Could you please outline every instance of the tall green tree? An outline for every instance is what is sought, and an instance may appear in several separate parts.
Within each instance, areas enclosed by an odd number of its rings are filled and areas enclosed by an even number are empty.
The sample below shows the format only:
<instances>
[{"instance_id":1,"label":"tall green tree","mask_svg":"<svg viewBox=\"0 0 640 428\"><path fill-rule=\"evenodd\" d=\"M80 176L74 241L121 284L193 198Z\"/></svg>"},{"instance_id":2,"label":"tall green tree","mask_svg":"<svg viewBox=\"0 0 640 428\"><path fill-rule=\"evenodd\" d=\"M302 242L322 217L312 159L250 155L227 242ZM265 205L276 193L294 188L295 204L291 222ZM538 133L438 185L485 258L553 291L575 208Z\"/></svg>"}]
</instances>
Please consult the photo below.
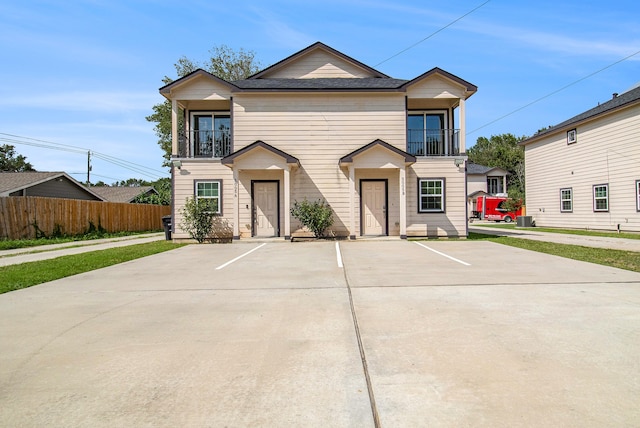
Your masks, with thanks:
<instances>
[{"instance_id":1,"label":"tall green tree","mask_svg":"<svg viewBox=\"0 0 640 428\"><path fill-rule=\"evenodd\" d=\"M0 171L5 172L20 172L35 171L31 163L27 162L25 156L17 154L15 150L15 146L9 144L0 145Z\"/></svg>"},{"instance_id":2,"label":"tall green tree","mask_svg":"<svg viewBox=\"0 0 640 428\"><path fill-rule=\"evenodd\" d=\"M261 70L261 64L255 58L255 52L241 49L236 51L225 45L218 45L209 50L210 58L203 62L196 62L182 55L174 65L178 79L200 68L205 70L227 81L231 81L243 79ZM158 137L158 143L164 153L164 159L163 166L170 167L171 147L171 102L167 100L165 102L152 106L153 114L146 117L147 121L155 123L154 130ZM161 81L166 85L174 81L166 75ZM178 114L181 119L182 114Z\"/></svg>"},{"instance_id":3,"label":"tall green tree","mask_svg":"<svg viewBox=\"0 0 640 428\"><path fill-rule=\"evenodd\" d=\"M499 167L509 172L507 179L507 184L509 196L515 199L524 199L525 180L524 173L524 149L518 143L528 137L525 136L517 137L512 134L508 133L507 134L493 135L489 138L481 137L478 138L475 145L466 151L470 161L482 165L490 167Z\"/></svg>"}]
</instances>

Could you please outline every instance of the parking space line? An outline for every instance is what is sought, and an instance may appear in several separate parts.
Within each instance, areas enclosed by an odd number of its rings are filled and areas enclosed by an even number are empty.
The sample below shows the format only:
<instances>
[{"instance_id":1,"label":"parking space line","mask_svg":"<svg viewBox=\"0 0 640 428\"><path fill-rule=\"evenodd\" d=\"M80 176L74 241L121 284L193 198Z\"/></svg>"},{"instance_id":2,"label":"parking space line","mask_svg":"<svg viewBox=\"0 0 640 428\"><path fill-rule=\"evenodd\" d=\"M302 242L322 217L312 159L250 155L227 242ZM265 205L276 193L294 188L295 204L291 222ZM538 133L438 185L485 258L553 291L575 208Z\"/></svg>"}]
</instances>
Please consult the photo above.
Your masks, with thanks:
<instances>
[{"instance_id":1,"label":"parking space line","mask_svg":"<svg viewBox=\"0 0 640 428\"><path fill-rule=\"evenodd\" d=\"M267 243L263 243L258 246L235 258L215 268L218 270L222 269L240 259L264 246Z\"/></svg>"},{"instance_id":2,"label":"parking space line","mask_svg":"<svg viewBox=\"0 0 640 428\"><path fill-rule=\"evenodd\" d=\"M431 248L418 242L415 241L413 242L420 246L429 250L442 256L450 259L466 266L471 266L471 264L455 258L446 254Z\"/></svg>"},{"instance_id":3,"label":"parking space line","mask_svg":"<svg viewBox=\"0 0 640 428\"><path fill-rule=\"evenodd\" d=\"M343 268L343 265L341 253L340 249L339 244L337 241L335 244L336 251L337 263L339 268Z\"/></svg>"}]
</instances>

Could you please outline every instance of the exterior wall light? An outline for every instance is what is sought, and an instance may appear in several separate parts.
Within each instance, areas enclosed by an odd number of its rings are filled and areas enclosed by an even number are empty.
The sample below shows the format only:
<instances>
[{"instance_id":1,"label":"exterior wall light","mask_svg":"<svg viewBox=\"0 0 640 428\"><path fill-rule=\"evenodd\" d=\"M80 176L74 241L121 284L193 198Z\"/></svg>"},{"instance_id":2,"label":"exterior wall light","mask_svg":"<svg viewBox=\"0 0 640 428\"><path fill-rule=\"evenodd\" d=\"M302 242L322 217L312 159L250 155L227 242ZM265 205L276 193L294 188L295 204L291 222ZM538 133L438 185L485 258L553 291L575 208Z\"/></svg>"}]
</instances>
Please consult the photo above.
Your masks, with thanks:
<instances>
[{"instance_id":1,"label":"exterior wall light","mask_svg":"<svg viewBox=\"0 0 640 428\"><path fill-rule=\"evenodd\" d=\"M172 160L172 165L174 168L181 169L182 164L181 160Z\"/></svg>"}]
</instances>

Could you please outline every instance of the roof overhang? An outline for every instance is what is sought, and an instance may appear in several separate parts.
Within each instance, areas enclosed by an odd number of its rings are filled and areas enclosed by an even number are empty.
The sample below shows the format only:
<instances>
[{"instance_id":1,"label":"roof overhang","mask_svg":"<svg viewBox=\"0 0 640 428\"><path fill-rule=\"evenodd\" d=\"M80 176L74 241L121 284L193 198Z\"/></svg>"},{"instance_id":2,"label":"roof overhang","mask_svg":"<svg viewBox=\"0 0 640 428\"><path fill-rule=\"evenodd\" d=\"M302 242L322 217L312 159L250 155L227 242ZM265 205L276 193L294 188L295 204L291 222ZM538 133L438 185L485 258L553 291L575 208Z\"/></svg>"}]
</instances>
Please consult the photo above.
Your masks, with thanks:
<instances>
[{"instance_id":1,"label":"roof overhang","mask_svg":"<svg viewBox=\"0 0 640 428\"><path fill-rule=\"evenodd\" d=\"M354 164L355 160L354 159L372 152L372 151L381 149L389 155L390 155L392 162L399 158L407 166L416 162L416 157L406 152L379 139L376 139L370 143L346 155L339 159L339 166L348 166Z\"/></svg>"},{"instance_id":2,"label":"roof overhang","mask_svg":"<svg viewBox=\"0 0 640 428\"><path fill-rule=\"evenodd\" d=\"M259 156L260 152L264 153L265 150L270 155L280 160L280 163L289 167L299 167L300 163L297 158L262 141L258 140L251 144L221 159L221 163L227 167L234 168L241 160L245 160L249 157L255 156ZM254 163L254 167L249 169L268 169L265 165Z\"/></svg>"}]
</instances>

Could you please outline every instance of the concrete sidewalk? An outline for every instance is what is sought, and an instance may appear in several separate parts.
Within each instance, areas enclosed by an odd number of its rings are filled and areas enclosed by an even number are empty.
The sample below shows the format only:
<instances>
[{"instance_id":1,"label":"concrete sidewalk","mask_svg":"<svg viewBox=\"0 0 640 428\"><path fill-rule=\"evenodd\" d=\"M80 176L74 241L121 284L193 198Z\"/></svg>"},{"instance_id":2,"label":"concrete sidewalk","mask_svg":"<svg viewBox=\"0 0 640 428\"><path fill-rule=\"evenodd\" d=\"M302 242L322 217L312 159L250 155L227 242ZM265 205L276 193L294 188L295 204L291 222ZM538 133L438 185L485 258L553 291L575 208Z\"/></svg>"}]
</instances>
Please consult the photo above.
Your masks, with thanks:
<instances>
[{"instance_id":1,"label":"concrete sidewalk","mask_svg":"<svg viewBox=\"0 0 640 428\"><path fill-rule=\"evenodd\" d=\"M573 245L629 251L640 252L640 239L615 238L594 236L576 235L560 233L542 232L531 229L511 229L491 227L475 223L469 226L469 232L488 234L499 236L508 236L518 238L557 243Z\"/></svg>"},{"instance_id":2,"label":"concrete sidewalk","mask_svg":"<svg viewBox=\"0 0 640 428\"><path fill-rule=\"evenodd\" d=\"M0 250L0 266L4 266L42 260L50 259L63 256L118 247L145 243L165 239L164 233L149 233L122 237L76 241L66 243L46 245L7 250Z\"/></svg>"}]
</instances>

